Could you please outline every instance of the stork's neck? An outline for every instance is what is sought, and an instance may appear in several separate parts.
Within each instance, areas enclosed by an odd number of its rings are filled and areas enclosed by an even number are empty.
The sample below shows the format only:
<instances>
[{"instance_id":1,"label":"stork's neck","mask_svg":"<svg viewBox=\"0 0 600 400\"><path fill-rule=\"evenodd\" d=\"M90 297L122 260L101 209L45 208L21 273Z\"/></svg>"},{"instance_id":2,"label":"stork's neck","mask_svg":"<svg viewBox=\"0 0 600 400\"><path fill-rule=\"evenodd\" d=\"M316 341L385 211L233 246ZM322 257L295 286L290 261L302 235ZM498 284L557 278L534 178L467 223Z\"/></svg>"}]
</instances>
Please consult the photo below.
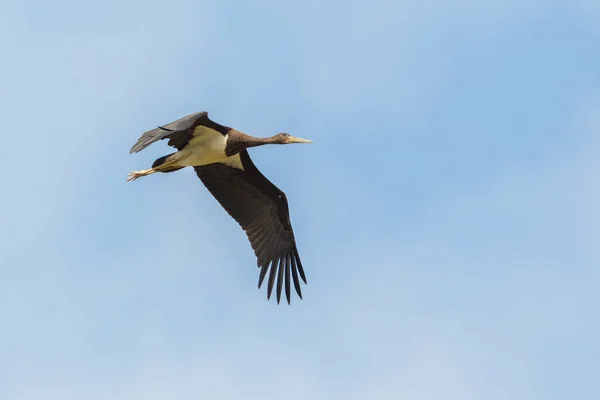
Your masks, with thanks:
<instances>
[{"instance_id":1,"label":"stork's neck","mask_svg":"<svg viewBox=\"0 0 600 400\"><path fill-rule=\"evenodd\" d=\"M225 152L227 156L231 156L239 153L244 150L248 148L253 147L274 143L274 138L272 137L263 138L251 136L237 130L231 129L227 135L226 141Z\"/></svg>"}]
</instances>

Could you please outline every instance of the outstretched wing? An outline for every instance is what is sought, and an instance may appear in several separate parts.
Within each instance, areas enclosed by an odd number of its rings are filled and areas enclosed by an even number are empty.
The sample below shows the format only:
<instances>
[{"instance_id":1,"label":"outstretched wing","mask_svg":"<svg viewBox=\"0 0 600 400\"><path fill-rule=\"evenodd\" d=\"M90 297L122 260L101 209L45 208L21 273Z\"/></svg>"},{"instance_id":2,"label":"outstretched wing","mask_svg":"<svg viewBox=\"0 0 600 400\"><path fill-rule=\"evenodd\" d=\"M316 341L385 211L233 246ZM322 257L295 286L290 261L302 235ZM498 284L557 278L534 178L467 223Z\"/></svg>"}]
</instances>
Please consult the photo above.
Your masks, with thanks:
<instances>
[{"instance_id":1,"label":"outstretched wing","mask_svg":"<svg viewBox=\"0 0 600 400\"><path fill-rule=\"evenodd\" d=\"M282 289L285 282L285 293L289 305L290 302L290 279L292 279L298 296L302 298L298 274L306 284L306 279L298 252L290 220L287 199L284 193L266 178L256 167L251 160L249 155L245 149L239 154L244 170L219 163L193 167L198 176L209 191L221 205L238 223L246 233L257 258L257 263L260 269L258 287L260 288L267 273L270 269L266 296L269 300L277 277L277 301L279 304Z\"/></svg>"},{"instance_id":2,"label":"outstretched wing","mask_svg":"<svg viewBox=\"0 0 600 400\"><path fill-rule=\"evenodd\" d=\"M168 145L174 147L178 150L182 150L189 141L193 137L195 128L199 126L204 126L217 131L224 135L228 132L231 128L218 124L208 118L208 113L204 111L190 114L166 125L157 127L142 134L136 143L130 148L130 153L139 152L158 140L169 138Z\"/></svg>"}]
</instances>

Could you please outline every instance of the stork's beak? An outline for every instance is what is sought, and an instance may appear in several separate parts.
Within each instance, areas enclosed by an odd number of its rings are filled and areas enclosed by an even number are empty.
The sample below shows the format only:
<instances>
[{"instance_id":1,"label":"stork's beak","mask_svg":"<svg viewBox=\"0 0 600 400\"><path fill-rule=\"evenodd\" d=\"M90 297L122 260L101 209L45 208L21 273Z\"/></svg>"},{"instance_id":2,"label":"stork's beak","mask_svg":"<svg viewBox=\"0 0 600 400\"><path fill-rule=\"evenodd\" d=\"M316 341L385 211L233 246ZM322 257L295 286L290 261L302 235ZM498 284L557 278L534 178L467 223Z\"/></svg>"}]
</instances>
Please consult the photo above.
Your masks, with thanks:
<instances>
[{"instance_id":1,"label":"stork's beak","mask_svg":"<svg viewBox=\"0 0 600 400\"><path fill-rule=\"evenodd\" d=\"M313 141L311 140L301 138L293 137L295 136L290 136L287 141L289 142L287 143L313 143Z\"/></svg>"}]
</instances>

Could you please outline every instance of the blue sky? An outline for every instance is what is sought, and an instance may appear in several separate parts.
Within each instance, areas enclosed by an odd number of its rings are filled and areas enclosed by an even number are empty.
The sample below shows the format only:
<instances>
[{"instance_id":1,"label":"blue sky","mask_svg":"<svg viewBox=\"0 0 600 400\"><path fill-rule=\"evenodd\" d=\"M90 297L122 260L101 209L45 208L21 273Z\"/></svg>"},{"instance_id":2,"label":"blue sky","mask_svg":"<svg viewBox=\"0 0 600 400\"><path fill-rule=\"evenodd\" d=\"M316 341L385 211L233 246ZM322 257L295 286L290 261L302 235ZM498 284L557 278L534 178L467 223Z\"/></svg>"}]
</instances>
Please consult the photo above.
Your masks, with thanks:
<instances>
[{"instance_id":1,"label":"blue sky","mask_svg":"<svg viewBox=\"0 0 600 400\"><path fill-rule=\"evenodd\" d=\"M600 141L600 4L596 1L442 1L306 2L293 5L272 1L177 1L29 2L2 3L0 86L4 138L4 194L0 199L0 399L169 399L173 398L248 399L599 399L597 373L599 368L600 186L598 180ZM212 119L262 137L282 131L315 140L315 144L253 149L250 153L258 167L289 196L292 220L308 280L303 300L279 306L256 287L258 272L248 240L189 169L125 183L127 172L144 168L172 150L161 142L134 156L127 151L143 131L199 110L208 110Z\"/></svg>"}]
</instances>

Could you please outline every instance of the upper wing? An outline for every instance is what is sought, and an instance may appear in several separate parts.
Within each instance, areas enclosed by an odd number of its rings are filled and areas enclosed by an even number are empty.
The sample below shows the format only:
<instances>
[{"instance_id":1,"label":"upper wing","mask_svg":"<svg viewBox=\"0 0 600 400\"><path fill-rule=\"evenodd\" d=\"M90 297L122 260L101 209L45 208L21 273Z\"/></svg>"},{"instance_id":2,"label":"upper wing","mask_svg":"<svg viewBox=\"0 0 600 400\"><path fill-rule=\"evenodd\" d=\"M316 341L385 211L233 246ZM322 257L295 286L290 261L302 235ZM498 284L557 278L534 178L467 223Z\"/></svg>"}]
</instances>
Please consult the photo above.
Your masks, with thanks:
<instances>
[{"instance_id":1,"label":"upper wing","mask_svg":"<svg viewBox=\"0 0 600 400\"><path fill-rule=\"evenodd\" d=\"M208 113L204 111L190 114L164 126L160 126L156 128L143 133L136 143L130 148L130 153L139 152L151 144L159 140L169 138L168 145L174 147L180 151L189 141L193 137L195 128L200 125L213 129L225 135L231 128L218 124L208 118Z\"/></svg>"},{"instance_id":2,"label":"upper wing","mask_svg":"<svg viewBox=\"0 0 600 400\"><path fill-rule=\"evenodd\" d=\"M257 258L257 263L260 268L258 287L260 288L268 270L270 270L266 297L270 298L275 280L277 275L277 300L279 304L284 280L286 299L290 304L290 275L293 280L296 292L302 298L298 274L306 284L306 279L298 252L290 220L286 195L260 173L251 160L246 150L239 153L244 170L218 163L194 167L198 176L210 192L222 206L238 223L246 233Z\"/></svg>"}]
</instances>

